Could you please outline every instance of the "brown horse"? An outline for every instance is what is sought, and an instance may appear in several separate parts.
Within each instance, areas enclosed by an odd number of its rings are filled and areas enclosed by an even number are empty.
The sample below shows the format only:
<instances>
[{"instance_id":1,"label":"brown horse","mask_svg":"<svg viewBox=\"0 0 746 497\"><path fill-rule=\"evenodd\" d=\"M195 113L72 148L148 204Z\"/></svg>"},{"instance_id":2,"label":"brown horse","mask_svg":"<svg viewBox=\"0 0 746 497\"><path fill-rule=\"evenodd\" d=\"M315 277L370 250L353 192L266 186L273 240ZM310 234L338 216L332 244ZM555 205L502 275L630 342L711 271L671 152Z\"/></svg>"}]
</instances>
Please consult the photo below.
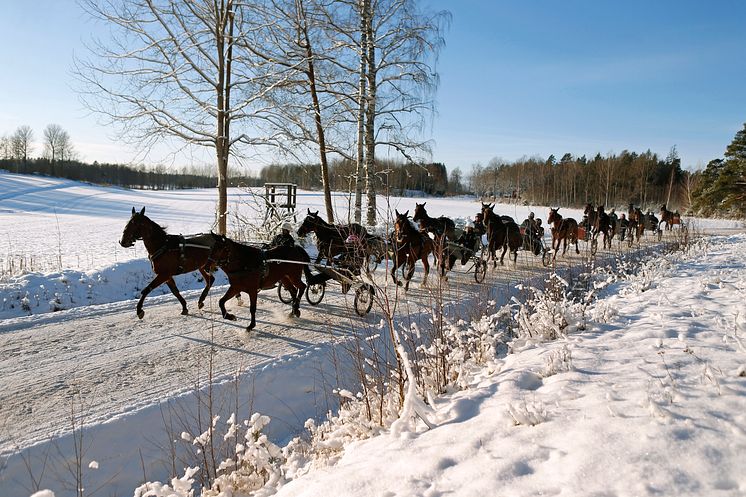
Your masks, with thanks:
<instances>
[{"instance_id":1,"label":"brown horse","mask_svg":"<svg viewBox=\"0 0 746 497\"><path fill-rule=\"evenodd\" d=\"M355 223L348 225L334 225L325 221L318 215L318 211L313 212L308 209L308 214L297 231L297 236L304 237L312 232L316 234L318 254L315 262L318 263L324 258L330 261L338 255L347 251L346 241L351 234L359 237L367 247L368 234L365 228L359 224Z\"/></svg>"},{"instance_id":2,"label":"brown horse","mask_svg":"<svg viewBox=\"0 0 746 497\"><path fill-rule=\"evenodd\" d=\"M671 230L674 224L680 224L681 221L679 212L674 212L667 210L666 204L662 204L660 211L661 222L665 222L665 230Z\"/></svg>"},{"instance_id":3,"label":"brown horse","mask_svg":"<svg viewBox=\"0 0 746 497\"><path fill-rule=\"evenodd\" d=\"M440 238L444 236L450 241L455 241L455 224L453 220L447 217L443 216L435 218L429 216L425 208L426 203L417 203L412 220L416 223L419 223L420 230L432 233L435 237L436 243Z\"/></svg>"},{"instance_id":4,"label":"brown horse","mask_svg":"<svg viewBox=\"0 0 746 497\"><path fill-rule=\"evenodd\" d=\"M561 242L564 241L563 250L563 256L566 252L568 243L575 244L576 250L576 254L580 253L578 246L578 222L572 218L563 218L558 212L559 208L550 208L550 212L547 221L552 230L552 240L553 260L556 260L556 256L559 250Z\"/></svg>"},{"instance_id":5,"label":"brown horse","mask_svg":"<svg viewBox=\"0 0 746 497\"><path fill-rule=\"evenodd\" d=\"M483 204L481 212L486 230L488 241L487 249L493 261L493 267L496 267L497 263L496 252L498 248L504 248L500 258L500 264L504 265L504 256L509 249L512 255L515 264L517 261L517 250L523 246L523 238L520 232L520 227L508 216L501 216L494 213L494 204Z\"/></svg>"},{"instance_id":6,"label":"brown horse","mask_svg":"<svg viewBox=\"0 0 746 497\"><path fill-rule=\"evenodd\" d=\"M222 236L217 239L212 253L218 265L227 274L229 281L229 288L218 303L223 317L229 320L236 320L236 316L225 311L225 302L242 292L249 294L250 302L251 321L246 330L251 331L256 325L255 317L257 305L257 295L260 290L274 288L278 283L282 285L292 294L292 316L300 317L299 307L301 298L306 288L301 276L305 273L307 281L311 276L308 266L311 258L301 246L279 246L265 250L242 244Z\"/></svg>"},{"instance_id":7,"label":"brown horse","mask_svg":"<svg viewBox=\"0 0 746 497\"><path fill-rule=\"evenodd\" d=\"M144 315L142 308L145 297L153 290L162 284L166 284L182 305L182 315L188 315L185 299L181 296L175 283L173 276L199 270L204 279L206 285L200 297L198 307L202 308L205 299L215 279L212 273L216 267L211 255L217 236L212 233L188 236L174 235L167 234L164 228L145 216L145 206L138 214L133 207L131 217L124 229L120 243L122 247L128 248L133 246L136 240L142 240L149 255L155 277L142 291L136 310L138 318L142 319Z\"/></svg>"},{"instance_id":8,"label":"brown horse","mask_svg":"<svg viewBox=\"0 0 746 497\"><path fill-rule=\"evenodd\" d=\"M433 240L428 236L418 231L410 221L408 211L400 214L396 209L396 216L394 227L394 260L391 269L392 280L401 287L402 283L396 278L396 271L407 262L408 266L405 278L405 291L408 287L415 270L415 264L417 259L421 259L424 269L424 274L422 286L426 285L429 272L429 265L428 256L433 250Z\"/></svg>"},{"instance_id":9,"label":"brown horse","mask_svg":"<svg viewBox=\"0 0 746 497\"><path fill-rule=\"evenodd\" d=\"M592 242L595 244L599 235L603 233L603 249L611 248L612 240L614 233L610 217L605 211L603 204L594 209L592 203L587 203L585 207L584 213L587 217L587 222L586 229L589 229L592 237Z\"/></svg>"}]
</instances>

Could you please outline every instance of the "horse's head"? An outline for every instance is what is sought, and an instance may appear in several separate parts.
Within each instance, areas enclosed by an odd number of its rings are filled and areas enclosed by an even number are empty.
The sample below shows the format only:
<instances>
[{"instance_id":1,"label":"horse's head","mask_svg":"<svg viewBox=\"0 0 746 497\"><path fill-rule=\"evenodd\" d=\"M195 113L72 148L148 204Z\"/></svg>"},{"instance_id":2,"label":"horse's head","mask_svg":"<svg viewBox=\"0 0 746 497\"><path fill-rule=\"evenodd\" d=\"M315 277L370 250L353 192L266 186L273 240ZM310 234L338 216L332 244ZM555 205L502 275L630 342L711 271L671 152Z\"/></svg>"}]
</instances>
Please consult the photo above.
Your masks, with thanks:
<instances>
[{"instance_id":1,"label":"horse's head","mask_svg":"<svg viewBox=\"0 0 746 497\"><path fill-rule=\"evenodd\" d=\"M131 217L124 229L120 243L121 246L127 248L132 247L135 243L135 241L142 238L142 233L145 222L148 218L144 215L145 207L138 213L133 206Z\"/></svg>"},{"instance_id":2,"label":"horse's head","mask_svg":"<svg viewBox=\"0 0 746 497\"><path fill-rule=\"evenodd\" d=\"M427 219L428 215L425 206L426 202L421 204L416 203L416 207L414 213L412 220L416 222L421 221Z\"/></svg>"},{"instance_id":3,"label":"horse's head","mask_svg":"<svg viewBox=\"0 0 746 497\"><path fill-rule=\"evenodd\" d=\"M320 219L318 215L318 211L313 212L308 209L308 214L301 225L297 231L297 235L301 237L305 237L309 233L315 231Z\"/></svg>"},{"instance_id":4,"label":"horse's head","mask_svg":"<svg viewBox=\"0 0 746 497\"><path fill-rule=\"evenodd\" d=\"M584 214L587 215L591 213L594 210L593 207L592 203L586 203L585 206L584 210Z\"/></svg>"},{"instance_id":5,"label":"horse's head","mask_svg":"<svg viewBox=\"0 0 746 497\"><path fill-rule=\"evenodd\" d=\"M486 224L487 222L488 224L489 219L493 212L494 206L494 204L488 204L482 203L482 212L481 210L482 217Z\"/></svg>"},{"instance_id":6,"label":"horse's head","mask_svg":"<svg viewBox=\"0 0 746 497\"><path fill-rule=\"evenodd\" d=\"M559 209L560 208L550 208L550 212L547 221L549 225L561 222L562 218L562 216L558 213Z\"/></svg>"},{"instance_id":7,"label":"horse's head","mask_svg":"<svg viewBox=\"0 0 746 497\"><path fill-rule=\"evenodd\" d=\"M212 259L219 265L225 264L228 261L230 253L232 241L224 235L217 234L213 234L214 244L211 250L210 257Z\"/></svg>"},{"instance_id":8,"label":"horse's head","mask_svg":"<svg viewBox=\"0 0 746 497\"><path fill-rule=\"evenodd\" d=\"M403 213L399 213L395 208L396 219L394 225L394 232L396 241L400 243L403 242L403 238L405 234L409 232L411 225L409 219L408 210Z\"/></svg>"}]
</instances>

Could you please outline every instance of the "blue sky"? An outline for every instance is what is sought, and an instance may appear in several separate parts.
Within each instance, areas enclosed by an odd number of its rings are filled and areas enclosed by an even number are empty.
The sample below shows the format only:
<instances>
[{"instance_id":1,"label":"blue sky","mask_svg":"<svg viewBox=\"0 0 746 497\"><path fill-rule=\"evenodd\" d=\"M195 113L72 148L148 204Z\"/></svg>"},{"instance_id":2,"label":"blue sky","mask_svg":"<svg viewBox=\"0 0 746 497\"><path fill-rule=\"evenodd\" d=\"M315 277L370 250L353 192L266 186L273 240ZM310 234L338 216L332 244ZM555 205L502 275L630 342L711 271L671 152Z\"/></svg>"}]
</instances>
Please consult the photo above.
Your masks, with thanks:
<instances>
[{"instance_id":1,"label":"blue sky","mask_svg":"<svg viewBox=\"0 0 746 497\"><path fill-rule=\"evenodd\" d=\"M701 167L721 154L746 120L746 28L746 1L634 1L616 2L596 0L530 1L458 1L430 0L422 3L434 9L449 9L453 16L438 66L441 82L437 97L438 113L427 133L435 142L433 160L468 172L474 163L485 165L495 156L510 161L525 155L578 155L650 149L664 157L675 144L685 167ZM0 134L10 134L18 125L29 124L39 139L46 124L57 123L68 131L85 161L128 161L134 153L113 139L113 130L104 127L83 108L75 92L71 69L73 53L82 55L93 26L73 0L40 0L31 8L23 0L0 0L0 65L3 75L0 79Z\"/></svg>"}]
</instances>

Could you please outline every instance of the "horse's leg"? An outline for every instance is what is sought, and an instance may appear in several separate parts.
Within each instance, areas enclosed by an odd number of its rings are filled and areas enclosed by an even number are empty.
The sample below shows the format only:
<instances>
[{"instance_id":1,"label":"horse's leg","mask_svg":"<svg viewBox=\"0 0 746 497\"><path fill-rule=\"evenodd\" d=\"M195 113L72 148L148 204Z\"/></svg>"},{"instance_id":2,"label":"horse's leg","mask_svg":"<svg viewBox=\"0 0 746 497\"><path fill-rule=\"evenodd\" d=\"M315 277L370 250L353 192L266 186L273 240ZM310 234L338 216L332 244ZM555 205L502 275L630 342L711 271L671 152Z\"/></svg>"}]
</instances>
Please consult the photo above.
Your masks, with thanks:
<instances>
[{"instance_id":1,"label":"horse's leg","mask_svg":"<svg viewBox=\"0 0 746 497\"><path fill-rule=\"evenodd\" d=\"M177 287L173 278L169 278L166 283L169 288L174 296L178 299L182 306L182 310L181 315L188 315L188 311L185 299L181 295Z\"/></svg>"},{"instance_id":2,"label":"horse's leg","mask_svg":"<svg viewBox=\"0 0 746 497\"><path fill-rule=\"evenodd\" d=\"M508 245L506 244L507 245L503 245L503 250L500 259L500 264L503 265L504 265L504 257L508 249Z\"/></svg>"},{"instance_id":3,"label":"horse's leg","mask_svg":"<svg viewBox=\"0 0 746 497\"><path fill-rule=\"evenodd\" d=\"M157 275L141 292L141 296L136 307L136 311L138 318L142 319L144 315L144 311L142 309L144 300L149 293L153 290L168 280L170 276Z\"/></svg>"},{"instance_id":4,"label":"horse's leg","mask_svg":"<svg viewBox=\"0 0 746 497\"><path fill-rule=\"evenodd\" d=\"M236 316L232 314L227 312L225 308L225 303L231 298L240 293L240 291L238 288L231 284L226 292L223 297L219 300L219 306L221 313L224 318L232 321L236 320Z\"/></svg>"},{"instance_id":5,"label":"horse's leg","mask_svg":"<svg viewBox=\"0 0 746 497\"><path fill-rule=\"evenodd\" d=\"M206 285L202 292L198 301L198 308L202 309L204 305L204 301L206 298L215 280L215 278L210 271L205 269L205 266L198 268L203 277L205 281Z\"/></svg>"},{"instance_id":6,"label":"horse's leg","mask_svg":"<svg viewBox=\"0 0 746 497\"><path fill-rule=\"evenodd\" d=\"M422 264L423 262L424 273L423 280L421 284L422 288L423 287L427 286L427 281L429 273L430 267L428 257L428 253L424 252L421 256ZM413 257L412 268L412 275L414 272L415 260ZM411 279L411 273L410 276Z\"/></svg>"},{"instance_id":7,"label":"horse's leg","mask_svg":"<svg viewBox=\"0 0 746 497\"><path fill-rule=\"evenodd\" d=\"M257 298L259 289L258 286L250 289L249 290L250 303L251 321L247 328L247 332L252 330L255 326L256 322L255 321L255 317L257 306Z\"/></svg>"},{"instance_id":8,"label":"horse's leg","mask_svg":"<svg viewBox=\"0 0 746 497\"><path fill-rule=\"evenodd\" d=\"M290 294L293 294L292 315L296 317L300 317L300 312L299 307L301 298L307 286L303 282L301 276L301 272L299 272L291 277L287 277L292 289Z\"/></svg>"},{"instance_id":9,"label":"horse's leg","mask_svg":"<svg viewBox=\"0 0 746 497\"><path fill-rule=\"evenodd\" d=\"M392 279L397 286L402 286L401 281L397 278L396 274L401 266L403 265L406 259L401 256L401 248L395 254L394 258L394 262L391 268L391 273Z\"/></svg>"}]
</instances>

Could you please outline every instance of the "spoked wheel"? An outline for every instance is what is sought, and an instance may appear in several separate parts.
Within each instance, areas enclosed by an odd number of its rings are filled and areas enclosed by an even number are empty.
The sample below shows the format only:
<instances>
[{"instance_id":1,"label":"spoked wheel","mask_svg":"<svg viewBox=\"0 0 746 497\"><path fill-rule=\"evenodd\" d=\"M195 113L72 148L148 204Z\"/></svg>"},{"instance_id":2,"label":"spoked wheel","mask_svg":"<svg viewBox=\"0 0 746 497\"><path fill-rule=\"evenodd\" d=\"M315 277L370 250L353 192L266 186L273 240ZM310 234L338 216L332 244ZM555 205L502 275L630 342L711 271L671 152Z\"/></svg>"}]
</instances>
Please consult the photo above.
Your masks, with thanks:
<instances>
[{"instance_id":1,"label":"spoked wheel","mask_svg":"<svg viewBox=\"0 0 746 497\"><path fill-rule=\"evenodd\" d=\"M293 298L292 295L287 288L285 288L283 284L278 284L277 291L279 299L284 303L289 304L293 302Z\"/></svg>"},{"instance_id":2,"label":"spoked wheel","mask_svg":"<svg viewBox=\"0 0 746 497\"><path fill-rule=\"evenodd\" d=\"M482 283L485 278L487 270L487 262L480 257L475 260L474 275L475 281L478 283Z\"/></svg>"},{"instance_id":3,"label":"spoked wheel","mask_svg":"<svg viewBox=\"0 0 746 497\"><path fill-rule=\"evenodd\" d=\"M322 300L325 294L326 282L321 283L313 284L307 286L306 291L306 299L310 305L318 305Z\"/></svg>"},{"instance_id":4,"label":"spoked wheel","mask_svg":"<svg viewBox=\"0 0 746 497\"><path fill-rule=\"evenodd\" d=\"M354 307L357 314L362 317L368 314L372 308L373 302L374 291L372 286L366 283L355 290Z\"/></svg>"}]
</instances>

